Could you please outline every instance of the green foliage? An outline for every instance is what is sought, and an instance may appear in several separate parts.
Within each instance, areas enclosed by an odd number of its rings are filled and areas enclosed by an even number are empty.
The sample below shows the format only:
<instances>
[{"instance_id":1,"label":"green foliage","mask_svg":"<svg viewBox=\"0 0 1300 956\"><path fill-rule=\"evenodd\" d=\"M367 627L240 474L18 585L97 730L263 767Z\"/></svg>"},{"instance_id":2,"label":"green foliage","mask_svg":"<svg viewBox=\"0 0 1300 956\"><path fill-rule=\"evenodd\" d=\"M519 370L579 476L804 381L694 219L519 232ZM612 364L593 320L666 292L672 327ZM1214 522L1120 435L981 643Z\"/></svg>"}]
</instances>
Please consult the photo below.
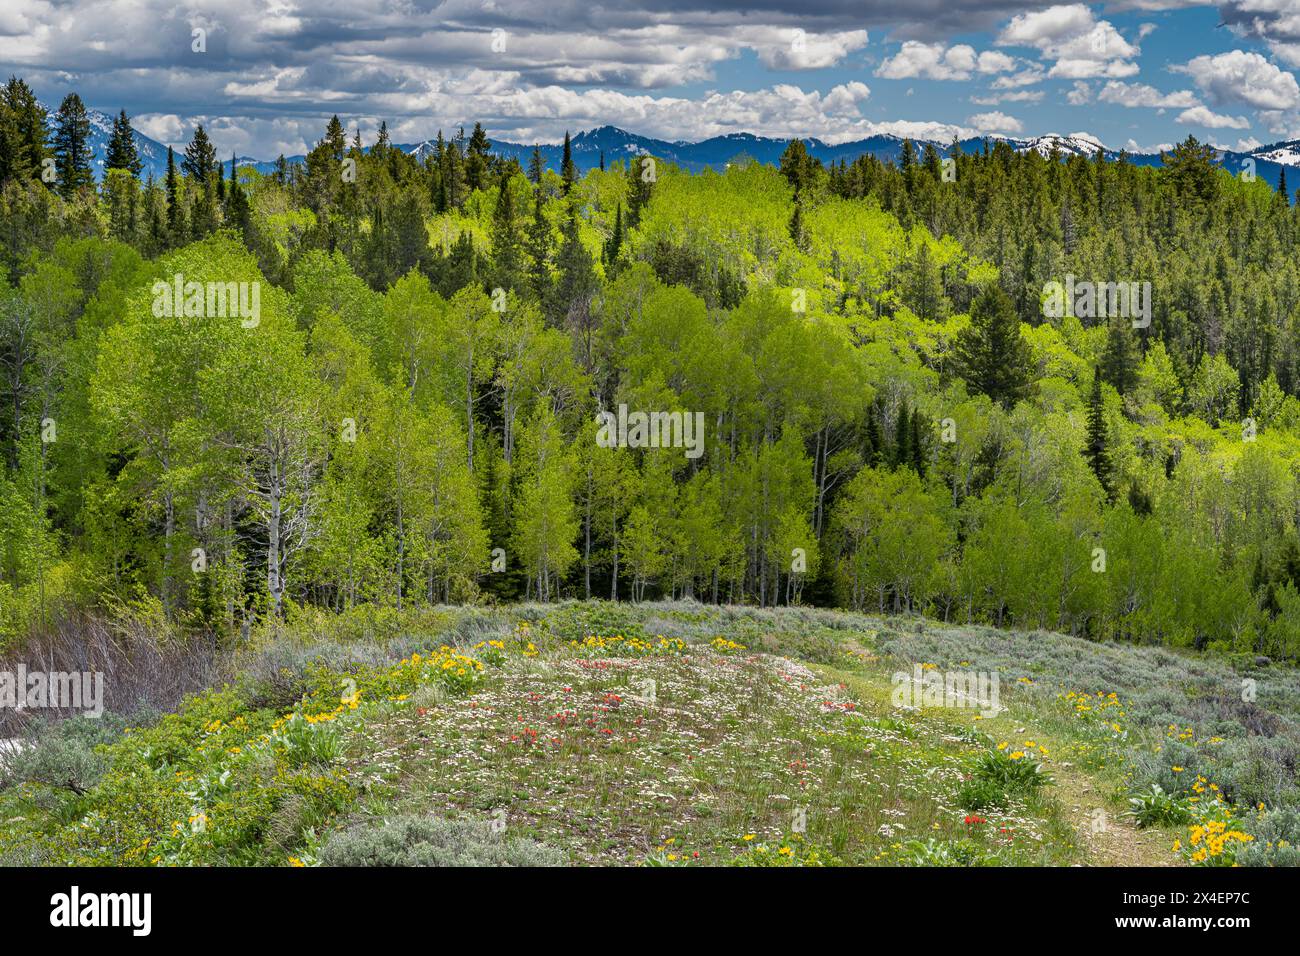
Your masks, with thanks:
<instances>
[{"instance_id":1,"label":"green foliage","mask_svg":"<svg viewBox=\"0 0 1300 956\"><path fill-rule=\"evenodd\" d=\"M1187 798L1166 792L1157 784L1152 784L1149 789L1137 792L1128 798L1129 808L1125 814L1131 816L1139 827L1178 825L1188 822L1193 817L1193 805L1189 803Z\"/></svg>"},{"instance_id":2,"label":"green foliage","mask_svg":"<svg viewBox=\"0 0 1300 956\"><path fill-rule=\"evenodd\" d=\"M7 280L0 290L0 408L0 641L12 648L67 608L155 600L168 624L225 645L301 612L566 596L830 604L1289 658L1300 652L1300 576L1284 573L1278 557L1293 536L1300 425L1294 209L1214 168L1207 148L1189 138L1160 169L1017 154L1004 143L956 160L956 182L943 182L933 148L886 165L868 157L823 169L796 140L776 168L738 159L722 172L688 173L652 156L578 176L571 159L556 172L495 157L482 126L440 134L421 159L393 149L385 130L369 152L334 119L300 168L223 173L202 127L160 183L137 183L129 118L119 113L103 189L89 191L76 94L63 100L53 142L62 173L56 195L38 185L46 117L16 77L0 95L0 206ZM1163 276L1150 327L1043 313L1040 288L1065 274L1116 282ZM699 417L699 450L598 445L596 413L620 407ZM256 283L262 312L253 327L227 315L154 315L154 282Z\"/></svg>"},{"instance_id":3,"label":"green foliage","mask_svg":"<svg viewBox=\"0 0 1300 956\"><path fill-rule=\"evenodd\" d=\"M906 865L917 866L960 866L964 867L998 865L999 861L995 855L969 841L938 840L931 838L923 842L916 840L908 841L904 846L905 854L901 861Z\"/></svg>"},{"instance_id":4,"label":"green foliage","mask_svg":"<svg viewBox=\"0 0 1300 956\"><path fill-rule=\"evenodd\" d=\"M976 762L971 771L972 780L995 787L1010 796L1029 796L1034 794L1051 780L1042 763L1030 753L1007 746L987 750Z\"/></svg>"}]
</instances>

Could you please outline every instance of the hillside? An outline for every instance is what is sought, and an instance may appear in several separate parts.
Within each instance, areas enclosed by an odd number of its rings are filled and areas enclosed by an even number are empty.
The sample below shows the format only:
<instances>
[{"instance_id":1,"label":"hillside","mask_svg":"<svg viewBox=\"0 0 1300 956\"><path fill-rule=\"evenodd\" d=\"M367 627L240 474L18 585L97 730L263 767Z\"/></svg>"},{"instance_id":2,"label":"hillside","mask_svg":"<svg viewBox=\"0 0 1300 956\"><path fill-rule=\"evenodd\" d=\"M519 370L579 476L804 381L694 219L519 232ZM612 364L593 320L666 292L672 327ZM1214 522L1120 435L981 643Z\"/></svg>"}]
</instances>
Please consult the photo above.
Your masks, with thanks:
<instances>
[{"instance_id":1,"label":"hillside","mask_svg":"<svg viewBox=\"0 0 1300 956\"><path fill-rule=\"evenodd\" d=\"M1200 660L1158 649L1096 644L1042 632L1029 634L795 608L770 611L680 603L633 606L592 602L499 609L440 608L402 617L362 614L304 620L227 662L230 684L190 699L176 715L65 722L10 759L0 804L3 863L210 864L484 863L666 865L1145 865L1292 862L1297 829L1286 768L1300 749L1300 681L1291 669ZM900 699L905 675L962 672L998 675L1002 713L993 716L955 700ZM1133 818L1127 797L1149 793L1155 784L1170 795ZM1258 701L1241 701L1242 679L1258 682Z\"/></svg>"}]
</instances>

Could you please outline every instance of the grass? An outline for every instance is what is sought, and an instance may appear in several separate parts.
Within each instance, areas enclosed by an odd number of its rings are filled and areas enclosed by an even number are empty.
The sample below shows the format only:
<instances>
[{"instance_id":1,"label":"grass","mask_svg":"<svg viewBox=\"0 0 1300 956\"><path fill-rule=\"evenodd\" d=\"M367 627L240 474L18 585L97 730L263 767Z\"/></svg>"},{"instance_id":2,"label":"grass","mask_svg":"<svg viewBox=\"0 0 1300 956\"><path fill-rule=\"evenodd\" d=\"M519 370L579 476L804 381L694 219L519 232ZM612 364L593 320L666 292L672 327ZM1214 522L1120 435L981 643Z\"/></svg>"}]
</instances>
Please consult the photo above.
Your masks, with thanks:
<instances>
[{"instance_id":1,"label":"grass","mask_svg":"<svg viewBox=\"0 0 1300 956\"><path fill-rule=\"evenodd\" d=\"M178 712L127 732L49 732L22 762L11 762L0 798L0 856L25 863L313 865L343 846L383 849L392 826L458 834L488 832L516 847L508 855L492 842L429 854L428 860L560 860L579 865L1095 865L1291 861L1299 817L1293 768L1300 681L1283 667L1089 643L1055 635L1013 633L806 609L717 608L683 603L634 606L573 602L494 609L441 608L405 618L398 616L311 617L241 653L234 684L190 698ZM1004 712L992 717L967 707L898 706L894 674L914 667L997 672ZM1245 674L1256 682L1257 698L1237 707L1228 692ZM80 783L64 786L64 764ZM1145 793L1138 816L1124 814Z\"/></svg>"}]
</instances>

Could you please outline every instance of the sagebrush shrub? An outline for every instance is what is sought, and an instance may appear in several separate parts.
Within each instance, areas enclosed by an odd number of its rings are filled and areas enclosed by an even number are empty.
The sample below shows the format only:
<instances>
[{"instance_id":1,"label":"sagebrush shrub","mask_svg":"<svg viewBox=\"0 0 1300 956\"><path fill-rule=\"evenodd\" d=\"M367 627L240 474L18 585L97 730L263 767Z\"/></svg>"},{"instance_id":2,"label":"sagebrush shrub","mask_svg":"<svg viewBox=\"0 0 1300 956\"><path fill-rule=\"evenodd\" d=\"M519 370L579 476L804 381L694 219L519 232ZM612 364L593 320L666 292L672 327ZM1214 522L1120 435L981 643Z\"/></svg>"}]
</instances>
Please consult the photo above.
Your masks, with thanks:
<instances>
[{"instance_id":1,"label":"sagebrush shrub","mask_svg":"<svg viewBox=\"0 0 1300 956\"><path fill-rule=\"evenodd\" d=\"M31 742L6 756L0 766L0 788L27 782L62 788L81 793L93 787L103 775L106 765L105 759L96 752L98 745L112 742L121 736L126 724L122 718L106 713L99 718L75 717L45 728Z\"/></svg>"},{"instance_id":2,"label":"sagebrush shrub","mask_svg":"<svg viewBox=\"0 0 1300 956\"><path fill-rule=\"evenodd\" d=\"M319 854L321 864L329 866L365 866L438 867L491 866L531 867L564 865L564 857L560 851L523 837L511 837L494 832L488 822L445 819L427 816L406 815L375 823L361 824L333 834L326 840Z\"/></svg>"}]
</instances>

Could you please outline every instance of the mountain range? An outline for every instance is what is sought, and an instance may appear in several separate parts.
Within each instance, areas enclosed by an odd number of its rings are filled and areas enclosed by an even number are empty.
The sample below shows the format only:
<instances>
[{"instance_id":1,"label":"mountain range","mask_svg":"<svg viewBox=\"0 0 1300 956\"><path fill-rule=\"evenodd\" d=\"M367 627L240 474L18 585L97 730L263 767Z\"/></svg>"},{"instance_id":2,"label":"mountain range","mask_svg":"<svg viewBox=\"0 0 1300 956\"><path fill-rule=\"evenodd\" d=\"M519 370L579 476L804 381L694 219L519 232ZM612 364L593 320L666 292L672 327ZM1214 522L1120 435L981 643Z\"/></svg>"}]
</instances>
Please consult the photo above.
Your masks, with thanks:
<instances>
[{"instance_id":1,"label":"mountain range","mask_svg":"<svg viewBox=\"0 0 1300 956\"><path fill-rule=\"evenodd\" d=\"M607 163L641 155L653 155L696 173L708 167L717 170L742 157L776 165L789 140L746 133L733 133L696 142L659 140L608 125L577 133L571 140L572 159L581 172L597 167L603 159ZM1122 153L1083 133L1065 135L1050 133L1030 138L974 137L958 141L963 153L980 151L989 140L1004 139L1020 152L1035 151L1048 157L1054 149L1063 157L1078 155L1092 158L1100 149L1107 160L1115 161ZM1300 166L1300 139L1265 145L1248 152L1220 150L1220 164L1235 173L1247 168L1247 162L1253 162L1255 174L1277 189L1283 168ZM867 153L883 161L896 161L901 153L904 138L882 134L844 143L829 144L815 138L804 139L809 153L826 164L850 161ZM91 144L95 176L102 179L104 158L112 128L112 117L102 111L90 109ZM145 175L165 176L167 146L137 131L134 135ZM492 151L504 157L518 159L526 168L534 146L493 140ZM562 157L561 144L543 144L538 147L548 168L559 169ZM237 165L268 173L274 169L275 161L242 156L236 158ZM421 159L434 148L433 140L394 146ZM1157 166L1163 164L1159 153L1129 153L1128 160L1136 165ZM932 142L942 157L949 155L951 144ZM304 162L304 155L285 157L290 164ZM1288 188L1300 187L1300 177L1294 177ZM918 151L929 141L914 139Z\"/></svg>"}]
</instances>

